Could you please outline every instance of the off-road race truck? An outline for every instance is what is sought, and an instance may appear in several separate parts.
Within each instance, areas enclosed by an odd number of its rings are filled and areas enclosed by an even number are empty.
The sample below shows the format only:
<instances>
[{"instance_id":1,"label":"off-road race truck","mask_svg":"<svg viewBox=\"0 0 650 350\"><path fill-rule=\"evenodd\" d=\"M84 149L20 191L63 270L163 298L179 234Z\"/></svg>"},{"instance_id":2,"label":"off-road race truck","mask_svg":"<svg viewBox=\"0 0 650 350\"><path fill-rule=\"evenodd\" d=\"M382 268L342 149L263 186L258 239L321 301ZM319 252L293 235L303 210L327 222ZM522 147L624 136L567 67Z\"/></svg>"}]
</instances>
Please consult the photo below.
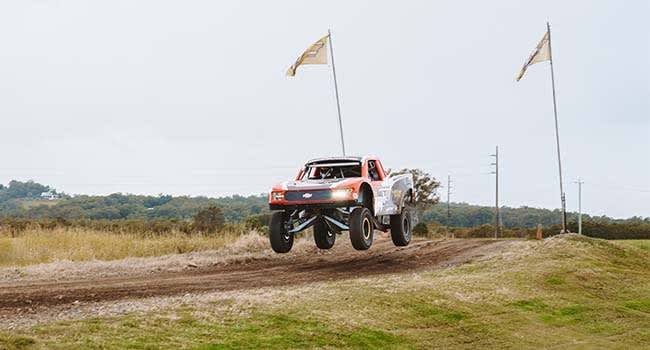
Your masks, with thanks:
<instances>
[{"instance_id":1,"label":"off-road race truck","mask_svg":"<svg viewBox=\"0 0 650 350\"><path fill-rule=\"evenodd\" d=\"M348 230L352 246L358 250L366 250L372 245L374 230L390 231L393 243L397 246L405 246L410 243L412 235L411 229L418 222L414 206L415 190L412 174L389 176L384 169L379 159L369 156L364 157L343 157L321 158L308 161L298 173L295 180L276 184L269 193L269 206L273 212L269 228L270 243L275 253L287 253L292 249L295 234L313 226L314 241L319 249L329 249L333 247L337 235Z\"/></svg>"}]
</instances>

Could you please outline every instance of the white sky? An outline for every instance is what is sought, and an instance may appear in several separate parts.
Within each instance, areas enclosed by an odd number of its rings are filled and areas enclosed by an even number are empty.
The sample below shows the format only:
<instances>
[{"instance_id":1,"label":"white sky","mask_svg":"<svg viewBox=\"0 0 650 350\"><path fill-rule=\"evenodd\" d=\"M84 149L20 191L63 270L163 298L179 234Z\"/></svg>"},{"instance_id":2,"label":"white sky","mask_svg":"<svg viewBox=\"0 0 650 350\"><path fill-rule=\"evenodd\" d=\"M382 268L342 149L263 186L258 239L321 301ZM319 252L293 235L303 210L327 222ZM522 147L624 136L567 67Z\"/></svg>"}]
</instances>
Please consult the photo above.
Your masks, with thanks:
<instances>
[{"instance_id":1,"label":"white sky","mask_svg":"<svg viewBox=\"0 0 650 350\"><path fill-rule=\"evenodd\" d=\"M32 179L69 193L161 193L217 196L265 192L273 183L293 176L307 158L339 154L340 149L331 71L327 66L300 67L296 79L286 78L283 73L302 51L332 27L348 154L378 154L388 168L419 167L444 180L449 172L454 182L452 200L491 205L494 199L494 178L487 174L495 144L501 146L501 203L511 206L559 207L559 197L550 78L548 63L533 65L521 82L515 83L514 76L545 30L545 20L551 21L556 73L561 142L568 210L577 210L577 176L584 178L583 205L585 212L623 217L650 213L650 1L324 1L60 1L0 1L0 157L0 182Z\"/></svg>"}]
</instances>

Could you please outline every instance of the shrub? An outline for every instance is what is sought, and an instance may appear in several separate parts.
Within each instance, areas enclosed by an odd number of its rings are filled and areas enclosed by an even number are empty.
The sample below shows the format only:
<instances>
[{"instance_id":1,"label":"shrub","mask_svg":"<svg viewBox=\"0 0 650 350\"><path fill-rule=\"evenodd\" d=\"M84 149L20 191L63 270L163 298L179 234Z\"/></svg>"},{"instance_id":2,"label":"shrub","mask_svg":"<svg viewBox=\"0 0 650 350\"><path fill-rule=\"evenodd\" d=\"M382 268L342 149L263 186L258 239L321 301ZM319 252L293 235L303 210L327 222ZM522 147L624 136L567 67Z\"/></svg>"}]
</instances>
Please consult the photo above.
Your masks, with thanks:
<instances>
[{"instance_id":1,"label":"shrub","mask_svg":"<svg viewBox=\"0 0 650 350\"><path fill-rule=\"evenodd\" d=\"M467 234L468 237L477 238L482 238L493 237L495 232L495 229L493 225L489 224L483 224L483 225L476 227L470 229Z\"/></svg>"},{"instance_id":2,"label":"shrub","mask_svg":"<svg viewBox=\"0 0 650 350\"><path fill-rule=\"evenodd\" d=\"M224 224L224 218L220 208L212 206L207 208L203 209L196 214L193 225L194 229L201 232L213 233L222 228Z\"/></svg>"},{"instance_id":3,"label":"shrub","mask_svg":"<svg viewBox=\"0 0 650 350\"><path fill-rule=\"evenodd\" d=\"M413 233L417 235L422 235L426 236L429 232L428 228L426 224L422 222L419 222L413 229Z\"/></svg>"},{"instance_id":4,"label":"shrub","mask_svg":"<svg viewBox=\"0 0 650 350\"><path fill-rule=\"evenodd\" d=\"M245 223L246 227L260 231L263 231L264 227L268 226L269 224L271 215L269 214L255 214L257 215L252 215L246 218Z\"/></svg>"}]
</instances>

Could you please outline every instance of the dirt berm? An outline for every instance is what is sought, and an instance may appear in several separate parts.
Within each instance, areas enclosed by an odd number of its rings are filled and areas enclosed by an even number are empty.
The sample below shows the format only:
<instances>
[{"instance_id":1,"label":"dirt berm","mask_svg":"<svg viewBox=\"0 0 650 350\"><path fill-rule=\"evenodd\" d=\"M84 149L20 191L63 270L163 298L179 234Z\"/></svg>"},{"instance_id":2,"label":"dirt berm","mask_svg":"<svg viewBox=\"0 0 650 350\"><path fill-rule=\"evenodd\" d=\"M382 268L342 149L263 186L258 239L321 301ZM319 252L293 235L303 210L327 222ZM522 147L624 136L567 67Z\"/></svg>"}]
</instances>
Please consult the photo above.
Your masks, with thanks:
<instances>
[{"instance_id":1,"label":"dirt berm","mask_svg":"<svg viewBox=\"0 0 650 350\"><path fill-rule=\"evenodd\" d=\"M376 275L399 273L441 268L461 263L483 254L486 250L501 244L491 240L418 240L403 248L396 248L389 239L377 237L374 245L367 251L354 251L347 240L341 239L332 250L323 252L309 245L288 254L280 255L265 253L207 265L193 265L180 271L162 270L158 272L135 272L97 277L95 273L82 278L42 277L38 279L2 281L0 291L0 317L32 312L66 304L105 302L127 299L137 299L158 296L171 296L192 293L254 289L264 287L289 286L315 282L359 278Z\"/></svg>"}]
</instances>

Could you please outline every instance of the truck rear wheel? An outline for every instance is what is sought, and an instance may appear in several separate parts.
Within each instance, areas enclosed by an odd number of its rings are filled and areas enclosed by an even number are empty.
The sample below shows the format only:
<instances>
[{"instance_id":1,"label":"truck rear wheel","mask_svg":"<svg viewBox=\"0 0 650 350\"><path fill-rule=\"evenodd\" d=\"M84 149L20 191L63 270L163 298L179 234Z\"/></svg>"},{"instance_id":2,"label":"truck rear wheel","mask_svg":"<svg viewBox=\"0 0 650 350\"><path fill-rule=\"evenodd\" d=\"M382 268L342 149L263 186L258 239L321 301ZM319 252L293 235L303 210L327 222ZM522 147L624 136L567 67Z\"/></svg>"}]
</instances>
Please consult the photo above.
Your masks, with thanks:
<instances>
[{"instance_id":1,"label":"truck rear wheel","mask_svg":"<svg viewBox=\"0 0 650 350\"><path fill-rule=\"evenodd\" d=\"M350 239L353 247L357 250L368 250L372 244L373 240L374 227L370 210L364 207L353 209L349 219L349 227Z\"/></svg>"},{"instance_id":2,"label":"truck rear wheel","mask_svg":"<svg viewBox=\"0 0 650 350\"><path fill-rule=\"evenodd\" d=\"M336 238L336 234L330 231L328 226L324 219L321 218L314 224L313 229L314 239L316 246L320 249L329 249L333 247L335 243Z\"/></svg>"},{"instance_id":3,"label":"truck rear wheel","mask_svg":"<svg viewBox=\"0 0 650 350\"><path fill-rule=\"evenodd\" d=\"M277 253L286 253L290 251L293 245L294 240L294 236L287 231L286 224L287 218L285 212L276 212L272 214L272 215L269 227L269 234L271 246L273 250Z\"/></svg>"},{"instance_id":4,"label":"truck rear wheel","mask_svg":"<svg viewBox=\"0 0 650 350\"><path fill-rule=\"evenodd\" d=\"M402 210L400 214L390 216L390 227L391 237L393 242L395 246L406 246L410 243L412 236L411 214L409 209L405 207Z\"/></svg>"}]
</instances>

